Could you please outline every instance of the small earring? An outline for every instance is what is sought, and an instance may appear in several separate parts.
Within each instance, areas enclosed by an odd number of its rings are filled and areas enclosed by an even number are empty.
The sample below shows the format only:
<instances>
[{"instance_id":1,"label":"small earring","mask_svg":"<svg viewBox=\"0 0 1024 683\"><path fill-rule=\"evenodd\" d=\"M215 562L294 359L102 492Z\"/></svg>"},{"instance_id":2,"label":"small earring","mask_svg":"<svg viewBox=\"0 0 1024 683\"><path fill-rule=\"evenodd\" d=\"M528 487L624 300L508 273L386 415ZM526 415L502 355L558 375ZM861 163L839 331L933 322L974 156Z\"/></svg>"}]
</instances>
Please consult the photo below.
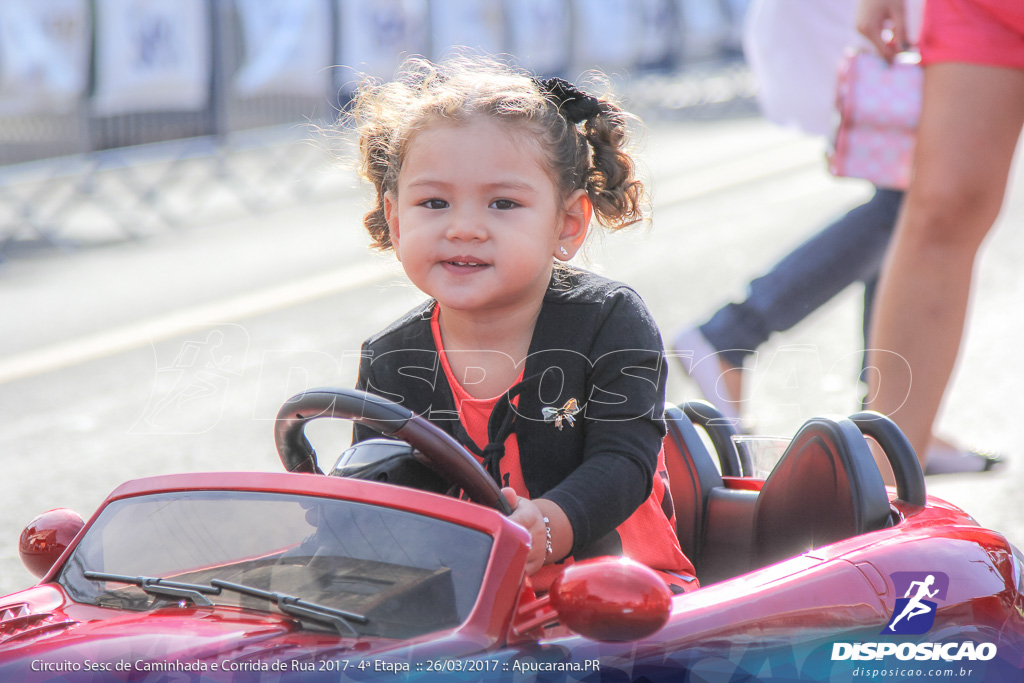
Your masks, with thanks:
<instances>
[{"instance_id":1,"label":"small earring","mask_svg":"<svg viewBox=\"0 0 1024 683\"><path fill-rule=\"evenodd\" d=\"M563 246L559 248L559 250L562 256L567 256L570 254L569 253L564 246Z\"/></svg>"}]
</instances>

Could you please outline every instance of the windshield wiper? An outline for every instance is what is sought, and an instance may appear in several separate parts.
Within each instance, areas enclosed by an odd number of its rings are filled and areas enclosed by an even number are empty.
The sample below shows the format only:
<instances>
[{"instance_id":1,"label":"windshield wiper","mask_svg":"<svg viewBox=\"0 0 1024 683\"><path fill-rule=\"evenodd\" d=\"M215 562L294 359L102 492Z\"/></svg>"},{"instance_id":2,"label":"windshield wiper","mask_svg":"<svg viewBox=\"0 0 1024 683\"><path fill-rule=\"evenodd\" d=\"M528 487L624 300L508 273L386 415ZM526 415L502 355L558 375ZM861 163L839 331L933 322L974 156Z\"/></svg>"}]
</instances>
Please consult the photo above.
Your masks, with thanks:
<instances>
[{"instance_id":1,"label":"windshield wiper","mask_svg":"<svg viewBox=\"0 0 1024 683\"><path fill-rule=\"evenodd\" d=\"M135 576L122 575L91 571L86 570L82 573L86 579L98 581L111 581L135 585L147 594L159 597L168 597L191 600L195 606L213 606L212 602L202 594L219 595L221 590L207 585L176 582L157 577Z\"/></svg>"},{"instance_id":2,"label":"windshield wiper","mask_svg":"<svg viewBox=\"0 0 1024 683\"><path fill-rule=\"evenodd\" d=\"M243 594L265 599L274 603L285 614L333 625L338 631L340 635L345 635L344 631L348 631L357 638L359 634L350 622L368 623L369 619L363 615L345 611L306 601L300 598L276 592L265 591L260 589L219 579L213 579L209 582L219 589L225 589Z\"/></svg>"}]
</instances>

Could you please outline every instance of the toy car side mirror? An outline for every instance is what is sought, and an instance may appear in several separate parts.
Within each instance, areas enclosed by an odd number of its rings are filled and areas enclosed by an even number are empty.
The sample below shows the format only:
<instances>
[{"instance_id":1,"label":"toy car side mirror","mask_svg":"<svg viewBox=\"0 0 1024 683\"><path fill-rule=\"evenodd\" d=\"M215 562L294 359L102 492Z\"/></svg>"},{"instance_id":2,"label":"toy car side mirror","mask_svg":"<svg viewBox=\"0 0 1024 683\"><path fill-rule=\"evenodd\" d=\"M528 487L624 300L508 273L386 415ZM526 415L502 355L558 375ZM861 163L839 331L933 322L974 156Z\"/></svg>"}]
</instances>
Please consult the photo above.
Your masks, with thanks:
<instances>
[{"instance_id":1,"label":"toy car side mirror","mask_svg":"<svg viewBox=\"0 0 1024 683\"><path fill-rule=\"evenodd\" d=\"M40 578L45 576L64 551L84 526L84 521L78 513L65 508L59 508L42 513L29 522L21 534L19 542L19 554L24 565L31 573Z\"/></svg>"},{"instance_id":2,"label":"toy car side mirror","mask_svg":"<svg viewBox=\"0 0 1024 683\"><path fill-rule=\"evenodd\" d=\"M634 641L653 635L667 623L670 614L672 594L661 577L648 567L627 558L599 558L570 565L554 582L549 593L551 605L557 613L560 622L581 636L600 641Z\"/></svg>"}]
</instances>

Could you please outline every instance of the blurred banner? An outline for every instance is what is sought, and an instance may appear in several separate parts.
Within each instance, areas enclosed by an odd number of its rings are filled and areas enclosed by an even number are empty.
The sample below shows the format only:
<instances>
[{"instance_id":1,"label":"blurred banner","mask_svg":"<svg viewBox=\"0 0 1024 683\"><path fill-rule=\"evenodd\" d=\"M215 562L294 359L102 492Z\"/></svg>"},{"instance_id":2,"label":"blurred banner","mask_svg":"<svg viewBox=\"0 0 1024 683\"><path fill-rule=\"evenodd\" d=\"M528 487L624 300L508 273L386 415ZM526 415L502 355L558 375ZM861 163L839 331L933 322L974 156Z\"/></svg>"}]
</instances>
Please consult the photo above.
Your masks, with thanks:
<instances>
[{"instance_id":1,"label":"blurred banner","mask_svg":"<svg viewBox=\"0 0 1024 683\"><path fill-rule=\"evenodd\" d=\"M506 53L502 4L501 0L430 0L431 46L431 55L435 60L441 59L450 54L454 46L468 48L472 51L493 54Z\"/></svg>"},{"instance_id":2,"label":"blurred banner","mask_svg":"<svg viewBox=\"0 0 1024 683\"><path fill-rule=\"evenodd\" d=\"M573 64L586 69L596 68L608 72L620 71L636 64L640 49L641 23L635 0L574 0L574 51Z\"/></svg>"},{"instance_id":3,"label":"blurred banner","mask_svg":"<svg viewBox=\"0 0 1024 683\"><path fill-rule=\"evenodd\" d=\"M508 51L517 58L519 64L541 75L565 74L568 69L571 57L571 24L569 0L510 0L505 4L509 43Z\"/></svg>"},{"instance_id":4,"label":"blurred banner","mask_svg":"<svg viewBox=\"0 0 1024 683\"><path fill-rule=\"evenodd\" d=\"M322 162L321 149L294 143L309 132L304 123L330 128L363 76L389 80L404 60L415 55L437 60L454 51L495 53L542 76L559 75L573 82L590 69L603 70L638 111L693 112L687 116L712 117L752 99L752 85L738 52L740 28L748 0L0 0L0 259L5 246L26 238L66 245L65 235L93 222L131 237L194 220L201 206L222 207L222 198L257 212L276 201L310 197L314 188L331 187L308 172ZM280 182L284 172L295 181Z\"/></svg>"},{"instance_id":5,"label":"blurred banner","mask_svg":"<svg viewBox=\"0 0 1024 683\"><path fill-rule=\"evenodd\" d=\"M360 74L386 79L392 76L403 59L411 55L426 55L429 47L429 14L426 0L378 0L372 3L365 0L337 0L340 20L337 44L337 64L344 65L337 70L336 81L342 91L350 91Z\"/></svg>"},{"instance_id":6,"label":"blurred banner","mask_svg":"<svg viewBox=\"0 0 1024 683\"><path fill-rule=\"evenodd\" d=\"M311 96L315 97L324 94L330 81L333 39L330 0L236 0L238 13L241 20L244 42L243 64L235 76L233 85L236 93L244 97L272 94Z\"/></svg>"},{"instance_id":7,"label":"blurred banner","mask_svg":"<svg viewBox=\"0 0 1024 683\"><path fill-rule=\"evenodd\" d=\"M90 34L88 0L1 0L0 5L0 116L20 116L36 113L65 114L74 110L86 87L89 67Z\"/></svg>"},{"instance_id":8,"label":"blurred banner","mask_svg":"<svg viewBox=\"0 0 1024 683\"><path fill-rule=\"evenodd\" d=\"M679 49L679 20L674 0L642 0L639 4L641 31L639 43L638 64L645 66L656 66L671 67Z\"/></svg>"},{"instance_id":9,"label":"blurred banner","mask_svg":"<svg viewBox=\"0 0 1024 683\"><path fill-rule=\"evenodd\" d=\"M95 90L92 103L94 114L101 116L157 111L194 111L204 109L209 101L212 70L212 46L209 4L203 0L95 0L96 18Z\"/></svg>"}]
</instances>

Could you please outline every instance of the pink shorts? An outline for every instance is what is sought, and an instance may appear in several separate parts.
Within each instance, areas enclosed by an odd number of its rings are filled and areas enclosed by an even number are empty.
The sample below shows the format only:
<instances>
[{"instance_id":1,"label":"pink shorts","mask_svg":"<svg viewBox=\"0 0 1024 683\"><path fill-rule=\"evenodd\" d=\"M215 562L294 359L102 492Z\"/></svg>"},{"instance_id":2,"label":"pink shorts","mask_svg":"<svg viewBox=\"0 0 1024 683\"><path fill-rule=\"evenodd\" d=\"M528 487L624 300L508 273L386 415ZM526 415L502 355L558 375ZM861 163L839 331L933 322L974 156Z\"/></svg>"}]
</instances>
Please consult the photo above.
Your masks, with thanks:
<instances>
[{"instance_id":1,"label":"pink shorts","mask_svg":"<svg viewBox=\"0 0 1024 683\"><path fill-rule=\"evenodd\" d=\"M1024 69L1024 0L926 0L920 43L921 60L924 65L945 62L958 62Z\"/></svg>"}]
</instances>

